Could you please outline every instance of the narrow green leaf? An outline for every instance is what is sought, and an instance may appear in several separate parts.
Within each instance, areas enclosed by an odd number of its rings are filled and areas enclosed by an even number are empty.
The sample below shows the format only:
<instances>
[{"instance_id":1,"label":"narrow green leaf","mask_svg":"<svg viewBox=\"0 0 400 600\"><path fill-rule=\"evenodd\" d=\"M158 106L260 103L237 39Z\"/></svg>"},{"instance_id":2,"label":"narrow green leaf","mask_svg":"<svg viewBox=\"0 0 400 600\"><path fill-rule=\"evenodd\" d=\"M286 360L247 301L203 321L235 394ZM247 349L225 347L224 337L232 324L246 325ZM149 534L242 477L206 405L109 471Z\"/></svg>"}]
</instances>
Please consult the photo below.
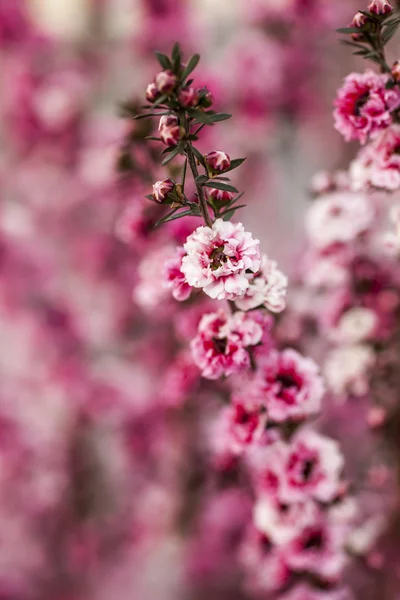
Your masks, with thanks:
<instances>
[{"instance_id":1,"label":"narrow green leaf","mask_svg":"<svg viewBox=\"0 0 400 600\"><path fill-rule=\"evenodd\" d=\"M207 125L213 125L213 121L211 117L204 112L199 110L195 110L197 111L192 111L192 113L197 123L203 123Z\"/></svg>"},{"instance_id":2,"label":"narrow green leaf","mask_svg":"<svg viewBox=\"0 0 400 600\"><path fill-rule=\"evenodd\" d=\"M227 209L234 205L237 201L243 197L244 193L245 192L241 192L236 198L232 199L229 203L225 204L225 209Z\"/></svg>"},{"instance_id":3,"label":"narrow green leaf","mask_svg":"<svg viewBox=\"0 0 400 600\"><path fill-rule=\"evenodd\" d=\"M210 182L203 184L207 187L231 192L236 193L239 191L234 187L225 183L217 181L208 181Z\"/></svg>"},{"instance_id":4,"label":"narrow green leaf","mask_svg":"<svg viewBox=\"0 0 400 600\"><path fill-rule=\"evenodd\" d=\"M177 207L169 212L169 213L160 219L155 223L154 228L155 228L164 223L167 219L173 215L178 211L180 207Z\"/></svg>"},{"instance_id":5,"label":"narrow green leaf","mask_svg":"<svg viewBox=\"0 0 400 600\"><path fill-rule=\"evenodd\" d=\"M156 141L162 141L161 138L153 136L146 136L145 140Z\"/></svg>"},{"instance_id":6,"label":"narrow green leaf","mask_svg":"<svg viewBox=\"0 0 400 600\"><path fill-rule=\"evenodd\" d=\"M196 54L191 57L182 73L182 79L185 80L194 70L197 66L200 60L200 54Z\"/></svg>"},{"instance_id":7,"label":"narrow green leaf","mask_svg":"<svg viewBox=\"0 0 400 600\"><path fill-rule=\"evenodd\" d=\"M164 166L166 165L176 157L180 152L180 147L178 146L176 146L172 152L161 162L162 166Z\"/></svg>"},{"instance_id":8,"label":"narrow green leaf","mask_svg":"<svg viewBox=\"0 0 400 600\"><path fill-rule=\"evenodd\" d=\"M180 75L181 63L181 51L180 47L178 43L175 43L172 50L172 68L173 72L177 75Z\"/></svg>"},{"instance_id":9,"label":"narrow green leaf","mask_svg":"<svg viewBox=\"0 0 400 600\"><path fill-rule=\"evenodd\" d=\"M228 172L233 170L240 166L246 159L247 158L238 158L240 159L235 159L231 160L231 164L229 168L224 172Z\"/></svg>"},{"instance_id":10,"label":"narrow green leaf","mask_svg":"<svg viewBox=\"0 0 400 600\"><path fill-rule=\"evenodd\" d=\"M346 28L342 28L336 29L336 32L342 34L347 34L360 33L361 29L360 28L350 27L344 27Z\"/></svg>"},{"instance_id":11,"label":"narrow green leaf","mask_svg":"<svg viewBox=\"0 0 400 600\"><path fill-rule=\"evenodd\" d=\"M175 209L174 209L164 217L157 222L154 227L182 218L186 216L199 216L193 212L192 209L189 209L179 213L176 212L181 208L179 207Z\"/></svg>"},{"instance_id":12,"label":"narrow green leaf","mask_svg":"<svg viewBox=\"0 0 400 600\"><path fill-rule=\"evenodd\" d=\"M206 175L198 175L195 180L196 184L201 185L205 184L208 180L209 182L209 177Z\"/></svg>"},{"instance_id":13,"label":"narrow green leaf","mask_svg":"<svg viewBox=\"0 0 400 600\"><path fill-rule=\"evenodd\" d=\"M388 42L389 42L396 32L399 26L399 24L395 24L385 29L383 33L382 38L385 46Z\"/></svg>"},{"instance_id":14,"label":"narrow green leaf","mask_svg":"<svg viewBox=\"0 0 400 600\"><path fill-rule=\"evenodd\" d=\"M155 51L155 55L158 61L163 68L168 70L172 68L172 65L170 59L165 55L157 51Z\"/></svg>"},{"instance_id":15,"label":"narrow green leaf","mask_svg":"<svg viewBox=\"0 0 400 600\"><path fill-rule=\"evenodd\" d=\"M248 205L238 205L231 209L232 210L225 211L221 213L220 214L221 217L224 218L224 215L228 214L230 215L229 218L238 210L247 206Z\"/></svg>"},{"instance_id":16,"label":"narrow green leaf","mask_svg":"<svg viewBox=\"0 0 400 600\"><path fill-rule=\"evenodd\" d=\"M229 119L233 116L231 114L225 113L211 113L209 112L205 114L210 117L210 118L213 123L218 122L224 121Z\"/></svg>"},{"instance_id":17,"label":"narrow green leaf","mask_svg":"<svg viewBox=\"0 0 400 600\"><path fill-rule=\"evenodd\" d=\"M232 211L227 211L221 214L220 215L224 221L228 221L234 214L234 210L230 210Z\"/></svg>"},{"instance_id":18,"label":"narrow green leaf","mask_svg":"<svg viewBox=\"0 0 400 600\"><path fill-rule=\"evenodd\" d=\"M197 159L202 166L205 167L205 161L203 156L198 149L193 146L192 147L193 153L194 153Z\"/></svg>"}]
</instances>

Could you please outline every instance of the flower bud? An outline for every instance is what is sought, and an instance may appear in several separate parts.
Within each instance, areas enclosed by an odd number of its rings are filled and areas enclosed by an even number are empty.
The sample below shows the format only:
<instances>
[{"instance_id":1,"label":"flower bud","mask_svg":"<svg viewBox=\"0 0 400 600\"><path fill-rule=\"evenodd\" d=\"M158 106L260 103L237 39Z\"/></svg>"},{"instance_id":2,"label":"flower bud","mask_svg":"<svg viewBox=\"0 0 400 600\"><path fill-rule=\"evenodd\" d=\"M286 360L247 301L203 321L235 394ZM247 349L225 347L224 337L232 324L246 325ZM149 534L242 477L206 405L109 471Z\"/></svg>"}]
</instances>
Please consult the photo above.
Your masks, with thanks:
<instances>
[{"instance_id":1,"label":"flower bud","mask_svg":"<svg viewBox=\"0 0 400 600\"><path fill-rule=\"evenodd\" d=\"M171 92L175 89L177 82L177 77L173 72L169 70L165 70L158 73L155 78L154 82L159 92L163 94L167 94Z\"/></svg>"},{"instance_id":2,"label":"flower bud","mask_svg":"<svg viewBox=\"0 0 400 600\"><path fill-rule=\"evenodd\" d=\"M227 203L231 201L234 195L233 193L225 190L222 190L214 188L209 189L209 197L214 200L223 203Z\"/></svg>"},{"instance_id":3,"label":"flower bud","mask_svg":"<svg viewBox=\"0 0 400 600\"><path fill-rule=\"evenodd\" d=\"M211 93L211 92L205 88L203 88L198 90L199 98L198 105L204 108L210 108L213 103L214 99Z\"/></svg>"},{"instance_id":4,"label":"flower bud","mask_svg":"<svg viewBox=\"0 0 400 600\"><path fill-rule=\"evenodd\" d=\"M161 181L157 181L153 186L153 194L152 192L153 197L156 202L163 203L167 198L169 194L173 191L175 187L175 183L171 179L167 178L167 179Z\"/></svg>"},{"instance_id":5,"label":"flower bud","mask_svg":"<svg viewBox=\"0 0 400 600\"><path fill-rule=\"evenodd\" d=\"M195 89L191 87L182 90L179 94L179 101L182 107L191 108L197 106L199 102L199 92Z\"/></svg>"},{"instance_id":6,"label":"flower bud","mask_svg":"<svg viewBox=\"0 0 400 600\"><path fill-rule=\"evenodd\" d=\"M353 19L352 23L352 27L361 28L365 24L367 20L367 16L360 12L357 12Z\"/></svg>"},{"instance_id":7,"label":"flower bud","mask_svg":"<svg viewBox=\"0 0 400 600\"><path fill-rule=\"evenodd\" d=\"M208 169L211 173L211 174L216 173L221 173L225 171L229 168L231 164L230 157L226 153L219 151L213 151L205 156L204 158L207 165Z\"/></svg>"},{"instance_id":8,"label":"flower bud","mask_svg":"<svg viewBox=\"0 0 400 600\"><path fill-rule=\"evenodd\" d=\"M389 2L388 0L372 0L368 6L368 11L373 14L378 15L386 15L390 14L393 10L393 8Z\"/></svg>"},{"instance_id":9,"label":"flower bud","mask_svg":"<svg viewBox=\"0 0 400 600\"><path fill-rule=\"evenodd\" d=\"M159 130L161 140L165 145L170 146L174 146L178 144L182 136L182 128L180 127L178 118L172 115L168 115L161 117L158 130Z\"/></svg>"},{"instance_id":10,"label":"flower bud","mask_svg":"<svg viewBox=\"0 0 400 600\"><path fill-rule=\"evenodd\" d=\"M393 65L391 72L393 79L396 83L399 83L400 81L400 60L397 60Z\"/></svg>"},{"instance_id":11,"label":"flower bud","mask_svg":"<svg viewBox=\"0 0 400 600\"><path fill-rule=\"evenodd\" d=\"M150 83L147 87L146 94L146 98L148 102L153 103L160 95L160 93L155 83Z\"/></svg>"}]
</instances>

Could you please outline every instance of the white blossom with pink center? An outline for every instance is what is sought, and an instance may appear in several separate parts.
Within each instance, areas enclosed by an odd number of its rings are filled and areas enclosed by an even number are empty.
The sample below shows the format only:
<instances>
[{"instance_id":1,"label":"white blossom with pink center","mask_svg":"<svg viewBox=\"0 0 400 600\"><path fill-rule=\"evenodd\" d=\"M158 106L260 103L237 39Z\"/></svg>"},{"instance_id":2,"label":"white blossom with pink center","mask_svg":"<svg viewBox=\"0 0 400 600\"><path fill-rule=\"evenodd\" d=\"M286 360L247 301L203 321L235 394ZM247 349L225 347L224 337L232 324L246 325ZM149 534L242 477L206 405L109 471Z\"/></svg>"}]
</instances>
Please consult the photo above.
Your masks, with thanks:
<instances>
[{"instance_id":1,"label":"white blossom with pink center","mask_svg":"<svg viewBox=\"0 0 400 600\"><path fill-rule=\"evenodd\" d=\"M311 501L286 505L266 495L259 498L254 508L253 519L255 527L261 532L265 534L272 543L278 545L286 545L295 541L300 536L304 529L315 522L318 516L318 509L316 504Z\"/></svg>"},{"instance_id":2,"label":"white blossom with pink center","mask_svg":"<svg viewBox=\"0 0 400 600\"><path fill-rule=\"evenodd\" d=\"M261 259L259 249L259 240L253 239L251 233L245 231L241 223L236 224L217 219L211 227L200 226L188 237L184 247L187 254L182 261L182 272L185 276L188 284L193 287L202 288L205 293L212 298L220 300L236 300L244 295L250 285L248 277L249 272L257 273L261 265Z\"/></svg>"},{"instance_id":3,"label":"white blossom with pink center","mask_svg":"<svg viewBox=\"0 0 400 600\"><path fill-rule=\"evenodd\" d=\"M373 223L375 214L373 207L366 196L362 194L349 192L338 192L320 198L312 205L307 214L306 221L307 232L312 245L321 250L337 244L346 244L369 230Z\"/></svg>"},{"instance_id":4,"label":"white blossom with pink center","mask_svg":"<svg viewBox=\"0 0 400 600\"><path fill-rule=\"evenodd\" d=\"M373 349L368 344L356 344L338 347L330 352L325 362L324 369L324 374L328 386L336 395L340 396L346 393L357 396L361 396L367 393L369 388L369 374L375 363L376 357Z\"/></svg>"},{"instance_id":5,"label":"white blossom with pink center","mask_svg":"<svg viewBox=\"0 0 400 600\"><path fill-rule=\"evenodd\" d=\"M284 482L280 492L280 497L283 502L290 502L303 501L307 496L321 502L330 502L337 496L339 489L340 477L344 464L343 456L340 451L337 442L308 429L302 429L292 440L287 452Z\"/></svg>"},{"instance_id":6,"label":"white blossom with pink center","mask_svg":"<svg viewBox=\"0 0 400 600\"><path fill-rule=\"evenodd\" d=\"M188 299L191 293L192 289L187 283L184 275L181 270L183 256L185 256L185 251L182 247L178 247L175 256L165 261L164 268L164 277L163 284L164 288L168 288L172 289L172 294L176 301L184 301Z\"/></svg>"},{"instance_id":7,"label":"white blossom with pink center","mask_svg":"<svg viewBox=\"0 0 400 600\"><path fill-rule=\"evenodd\" d=\"M203 377L210 379L217 379L223 375L227 376L238 372L250 366L250 358L247 349L260 343L263 335L263 328L253 315L241 312L237 312L231 315L227 314L222 310L218 312L204 315L200 322L197 336L191 341L191 349L194 361L201 370Z\"/></svg>"},{"instance_id":8,"label":"white blossom with pink center","mask_svg":"<svg viewBox=\"0 0 400 600\"><path fill-rule=\"evenodd\" d=\"M286 304L285 300L287 289L288 281L286 276L278 269L275 261L269 260L267 256L263 254L262 259L262 265L260 271L253 276L248 276L250 284L243 297L236 300L237 307L244 311L263 306L273 312L278 313L284 311Z\"/></svg>"},{"instance_id":9,"label":"white blossom with pink center","mask_svg":"<svg viewBox=\"0 0 400 600\"><path fill-rule=\"evenodd\" d=\"M294 350L286 349L281 352L271 351L257 374L255 379L249 386L248 392L261 399L266 407L269 420L279 423L289 420L300 421L311 415L316 414L320 409L322 397L325 391L323 381L319 373L319 369L312 359L304 357Z\"/></svg>"},{"instance_id":10,"label":"white blossom with pink center","mask_svg":"<svg viewBox=\"0 0 400 600\"><path fill-rule=\"evenodd\" d=\"M336 108L334 112L335 124L336 129L343 135L346 141L358 140L364 145L369 137L373 138L381 131L387 128L392 122L392 112L400 106L400 92L397 88L385 89L389 78L388 74L378 74L371 70L367 70L364 74L352 73L345 78L343 86L339 89L335 104Z\"/></svg>"}]
</instances>

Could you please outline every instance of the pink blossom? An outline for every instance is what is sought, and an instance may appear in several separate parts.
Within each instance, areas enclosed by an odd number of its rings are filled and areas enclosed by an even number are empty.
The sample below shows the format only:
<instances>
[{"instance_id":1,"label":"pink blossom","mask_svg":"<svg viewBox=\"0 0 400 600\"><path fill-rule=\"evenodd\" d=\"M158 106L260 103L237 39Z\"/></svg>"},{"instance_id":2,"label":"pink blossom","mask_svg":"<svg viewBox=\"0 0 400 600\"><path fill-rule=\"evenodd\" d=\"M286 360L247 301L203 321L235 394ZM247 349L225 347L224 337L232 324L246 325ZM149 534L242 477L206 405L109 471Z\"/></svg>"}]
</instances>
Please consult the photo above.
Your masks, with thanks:
<instances>
[{"instance_id":1,"label":"pink blossom","mask_svg":"<svg viewBox=\"0 0 400 600\"><path fill-rule=\"evenodd\" d=\"M199 91L191 87L187 87L189 88L182 89L179 94L179 101L182 106L188 108L194 107L198 105L200 97Z\"/></svg>"},{"instance_id":2,"label":"pink blossom","mask_svg":"<svg viewBox=\"0 0 400 600\"><path fill-rule=\"evenodd\" d=\"M157 89L161 94L167 94L171 92L175 89L177 82L177 77L171 70L165 70L158 73L155 77L154 82Z\"/></svg>"},{"instance_id":3,"label":"pink blossom","mask_svg":"<svg viewBox=\"0 0 400 600\"><path fill-rule=\"evenodd\" d=\"M249 275L249 286L243 297L236 300L237 307L244 311L263 306L272 312L277 313L282 312L286 306L285 299L288 281L286 276L278 269L275 261L269 260L267 256L263 254L262 259L262 265L260 271L253 276Z\"/></svg>"},{"instance_id":4,"label":"pink blossom","mask_svg":"<svg viewBox=\"0 0 400 600\"><path fill-rule=\"evenodd\" d=\"M324 393L324 387L322 379L319 374L317 365L309 358L304 357L294 350L288 349L281 352L271 351L260 368L255 380L249 387L249 393L254 394L262 399L266 408L270 420L278 423L290 420L298 421L318 412L320 408L322 397Z\"/></svg>"},{"instance_id":5,"label":"pink blossom","mask_svg":"<svg viewBox=\"0 0 400 600\"><path fill-rule=\"evenodd\" d=\"M164 287L172 289L172 294L175 300L182 301L187 300L191 294L192 288L187 283L184 275L181 270L182 264L182 260L186 253L182 247L178 247L175 256L167 260L164 265L164 279L163 283Z\"/></svg>"},{"instance_id":6,"label":"pink blossom","mask_svg":"<svg viewBox=\"0 0 400 600\"><path fill-rule=\"evenodd\" d=\"M393 11L393 7L392 6L388 0L372 0L369 4L367 10L373 14L380 15L385 15L389 14Z\"/></svg>"},{"instance_id":7,"label":"pink blossom","mask_svg":"<svg viewBox=\"0 0 400 600\"><path fill-rule=\"evenodd\" d=\"M240 549L240 561L245 570L246 576L246 587L250 593L257 594L281 590L290 578L290 572L285 562L285 558L284 554L279 547L275 546L266 534L253 527L250 527Z\"/></svg>"},{"instance_id":8,"label":"pink blossom","mask_svg":"<svg viewBox=\"0 0 400 600\"><path fill-rule=\"evenodd\" d=\"M251 314L237 312L228 316L222 309L217 312L204 315L199 324L198 334L191 343L192 354L195 362L202 372L203 377L210 379L217 379L223 375L227 376L248 368L250 361L247 349L259 343L263 335L263 329Z\"/></svg>"},{"instance_id":9,"label":"pink blossom","mask_svg":"<svg viewBox=\"0 0 400 600\"><path fill-rule=\"evenodd\" d=\"M286 546L290 543L294 542L309 525L315 523L318 518L319 510L314 502L310 501L304 503L285 504L268 495L262 495L257 501L254 508L253 520L256 528L270 539L272 543L281 546Z\"/></svg>"},{"instance_id":10,"label":"pink blossom","mask_svg":"<svg viewBox=\"0 0 400 600\"><path fill-rule=\"evenodd\" d=\"M303 429L292 439L289 447L286 461L284 483L280 495L281 501L288 502L303 501L307 496L321 502L330 502L338 495L340 477L344 462L343 456L340 451L337 442L321 435L311 430Z\"/></svg>"},{"instance_id":11,"label":"pink blossom","mask_svg":"<svg viewBox=\"0 0 400 600\"><path fill-rule=\"evenodd\" d=\"M312 205L307 213L306 222L307 233L312 244L319 249L325 249L336 244L344 244L353 240L358 236L366 232L372 226L374 219L374 211L370 201L367 197L359 193L343 192L337 192L317 199Z\"/></svg>"},{"instance_id":12,"label":"pink blossom","mask_svg":"<svg viewBox=\"0 0 400 600\"><path fill-rule=\"evenodd\" d=\"M231 163L230 158L225 152L219 151L214 151L207 154L204 158L208 168L213 173L221 173L225 171L230 167Z\"/></svg>"},{"instance_id":13,"label":"pink blossom","mask_svg":"<svg viewBox=\"0 0 400 600\"><path fill-rule=\"evenodd\" d=\"M181 138L181 129L178 118L172 115L165 115L160 118L159 128L158 128L161 140L165 145L170 146L174 146L178 144Z\"/></svg>"},{"instance_id":14,"label":"pink blossom","mask_svg":"<svg viewBox=\"0 0 400 600\"><path fill-rule=\"evenodd\" d=\"M152 194L155 201L161 203L166 200L169 194L175 187L175 183L169 178L161 181L157 181L153 186L153 192Z\"/></svg>"},{"instance_id":15,"label":"pink blossom","mask_svg":"<svg viewBox=\"0 0 400 600\"><path fill-rule=\"evenodd\" d=\"M385 74L377 74L368 69L364 74L352 73L346 77L343 86L339 90L335 103L336 108L334 112L335 124L336 129L343 135L346 141L359 140L363 145L369 137L375 137L381 131L389 126L392 122L392 112L398 108L400 103L400 92L397 88L393 89L385 89L389 76Z\"/></svg>"},{"instance_id":16,"label":"pink blossom","mask_svg":"<svg viewBox=\"0 0 400 600\"><path fill-rule=\"evenodd\" d=\"M386 130L370 144L361 150L355 160L351 163L350 170L351 182L354 189L363 189L369 186L385 189L389 191L395 191L400 189L400 156L397 151L400 145L400 125L393 125Z\"/></svg>"},{"instance_id":17,"label":"pink blossom","mask_svg":"<svg viewBox=\"0 0 400 600\"><path fill-rule=\"evenodd\" d=\"M229 453L235 455L240 454L252 444L260 440L264 432L267 420L266 413L262 405L250 399L237 397L234 400L231 405L223 409L220 414L218 423L215 434L219 437L217 444L219 452L223 454Z\"/></svg>"},{"instance_id":18,"label":"pink blossom","mask_svg":"<svg viewBox=\"0 0 400 600\"><path fill-rule=\"evenodd\" d=\"M165 262L174 255L171 246L163 246L148 252L139 264L138 271L139 280L134 289L134 300L143 310L150 311L160 304L168 298L168 293L165 287L160 284L165 266Z\"/></svg>"},{"instance_id":19,"label":"pink blossom","mask_svg":"<svg viewBox=\"0 0 400 600\"><path fill-rule=\"evenodd\" d=\"M184 247L187 253L182 262L182 271L189 285L201 289L212 298L234 300L244 295L250 284L246 272L251 271L255 273L259 270L261 263L259 248L259 241L252 238L251 233L246 232L241 223L234 224L230 222L225 222L221 219L217 219L211 228L202 226L198 228L188 237Z\"/></svg>"},{"instance_id":20,"label":"pink blossom","mask_svg":"<svg viewBox=\"0 0 400 600\"><path fill-rule=\"evenodd\" d=\"M230 202L234 196L235 195L231 192L214 188L208 188L208 193L210 198L217 201L217 202L226 203Z\"/></svg>"},{"instance_id":21,"label":"pink blossom","mask_svg":"<svg viewBox=\"0 0 400 600\"><path fill-rule=\"evenodd\" d=\"M333 350L329 353L324 366L324 373L328 386L335 394L340 395L347 393L357 396L365 395L369 388L369 379L371 368L374 366L376 358L373 349L369 346L365 344L357 344L355 345L343 346Z\"/></svg>"},{"instance_id":22,"label":"pink blossom","mask_svg":"<svg viewBox=\"0 0 400 600\"><path fill-rule=\"evenodd\" d=\"M147 101L151 103L155 102L160 95L160 93L155 83L151 83L147 86L146 93L146 97Z\"/></svg>"}]
</instances>

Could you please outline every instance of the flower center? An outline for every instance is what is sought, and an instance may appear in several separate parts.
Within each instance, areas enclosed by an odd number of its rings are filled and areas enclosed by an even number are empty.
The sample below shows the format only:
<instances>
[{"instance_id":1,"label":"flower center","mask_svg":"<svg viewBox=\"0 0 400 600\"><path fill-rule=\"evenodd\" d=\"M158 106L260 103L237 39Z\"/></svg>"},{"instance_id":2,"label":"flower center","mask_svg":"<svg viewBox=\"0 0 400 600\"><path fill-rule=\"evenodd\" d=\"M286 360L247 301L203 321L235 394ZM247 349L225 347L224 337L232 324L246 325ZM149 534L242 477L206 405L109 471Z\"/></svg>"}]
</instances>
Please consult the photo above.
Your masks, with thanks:
<instances>
[{"instance_id":1,"label":"flower center","mask_svg":"<svg viewBox=\"0 0 400 600\"><path fill-rule=\"evenodd\" d=\"M311 532L310 533L305 540L303 545L304 549L308 550L311 549L317 549L319 550L323 548L324 542L323 532L320 530L315 530Z\"/></svg>"},{"instance_id":2,"label":"flower center","mask_svg":"<svg viewBox=\"0 0 400 600\"><path fill-rule=\"evenodd\" d=\"M309 459L304 462L302 469L302 476L304 481L308 481L311 477L315 467L315 462L313 459Z\"/></svg>"},{"instance_id":3,"label":"flower center","mask_svg":"<svg viewBox=\"0 0 400 600\"><path fill-rule=\"evenodd\" d=\"M221 338L212 338L216 351L221 354L225 354L227 343L227 339L225 338L219 339Z\"/></svg>"},{"instance_id":4,"label":"flower center","mask_svg":"<svg viewBox=\"0 0 400 600\"><path fill-rule=\"evenodd\" d=\"M368 91L363 94L355 101L354 108L354 115L356 116L360 116L360 112L362 107L365 105L368 100L369 96L369 92Z\"/></svg>"},{"instance_id":5,"label":"flower center","mask_svg":"<svg viewBox=\"0 0 400 600\"><path fill-rule=\"evenodd\" d=\"M224 246L222 245L223 246L218 246L214 249L210 255L211 265L211 270L217 270L221 265L221 263L225 263L227 260L227 258L224 253Z\"/></svg>"}]
</instances>

